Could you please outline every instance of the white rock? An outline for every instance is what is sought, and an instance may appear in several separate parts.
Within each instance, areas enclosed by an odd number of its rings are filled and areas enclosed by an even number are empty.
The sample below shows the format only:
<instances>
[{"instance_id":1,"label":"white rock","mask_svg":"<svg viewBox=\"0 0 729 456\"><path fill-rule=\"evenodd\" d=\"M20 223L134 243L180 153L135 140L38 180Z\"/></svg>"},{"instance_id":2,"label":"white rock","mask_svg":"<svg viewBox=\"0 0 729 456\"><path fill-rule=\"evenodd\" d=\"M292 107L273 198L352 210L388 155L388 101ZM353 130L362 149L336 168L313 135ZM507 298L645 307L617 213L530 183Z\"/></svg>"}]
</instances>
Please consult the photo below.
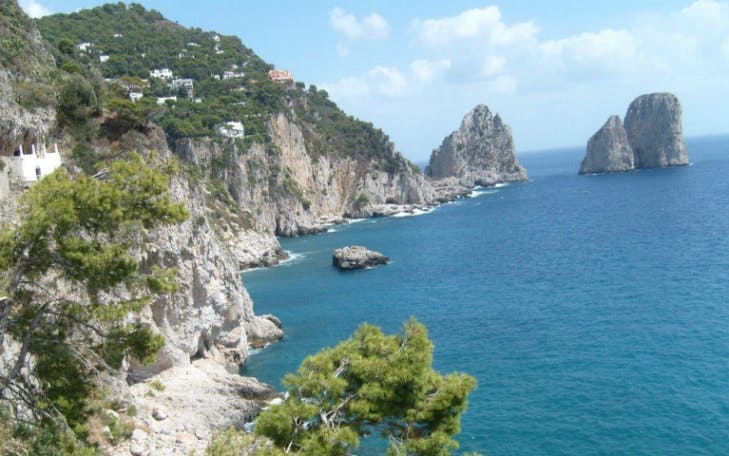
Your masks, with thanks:
<instances>
[{"instance_id":1,"label":"white rock","mask_svg":"<svg viewBox=\"0 0 729 456\"><path fill-rule=\"evenodd\" d=\"M144 430L138 428L134 429L130 438L134 441L143 441L147 438L148 434Z\"/></svg>"},{"instance_id":2,"label":"white rock","mask_svg":"<svg viewBox=\"0 0 729 456\"><path fill-rule=\"evenodd\" d=\"M130 447L129 451L132 456L144 456L147 454L143 446L142 447L139 443L133 442Z\"/></svg>"},{"instance_id":3,"label":"white rock","mask_svg":"<svg viewBox=\"0 0 729 456\"><path fill-rule=\"evenodd\" d=\"M160 406L156 406L153 410L152 415L156 420L161 421L167 419L168 417L169 416L167 412L164 408Z\"/></svg>"}]
</instances>

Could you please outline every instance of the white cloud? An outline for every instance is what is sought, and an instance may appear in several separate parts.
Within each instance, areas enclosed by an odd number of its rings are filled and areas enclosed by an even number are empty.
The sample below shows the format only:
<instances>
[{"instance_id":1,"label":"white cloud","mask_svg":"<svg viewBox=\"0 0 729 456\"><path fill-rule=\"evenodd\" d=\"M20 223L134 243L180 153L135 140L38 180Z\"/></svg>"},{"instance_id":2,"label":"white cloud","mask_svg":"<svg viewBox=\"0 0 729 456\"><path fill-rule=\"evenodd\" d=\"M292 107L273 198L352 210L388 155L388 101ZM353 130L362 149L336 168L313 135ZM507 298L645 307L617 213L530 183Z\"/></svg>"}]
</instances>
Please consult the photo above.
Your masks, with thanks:
<instances>
[{"instance_id":1,"label":"white cloud","mask_svg":"<svg viewBox=\"0 0 729 456\"><path fill-rule=\"evenodd\" d=\"M337 7L330 11L330 23L333 29L349 40L381 40L387 38L389 31L389 26L385 19L377 13L373 13L360 19L342 9Z\"/></svg>"},{"instance_id":2,"label":"white cloud","mask_svg":"<svg viewBox=\"0 0 729 456\"><path fill-rule=\"evenodd\" d=\"M335 92L341 96L352 99L361 99L367 97L395 98L404 95L408 90L410 86L408 82L408 75L394 67L377 66L359 77L351 77L345 78L334 84L323 84L322 87L329 92Z\"/></svg>"},{"instance_id":3,"label":"white cloud","mask_svg":"<svg viewBox=\"0 0 729 456\"><path fill-rule=\"evenodd\" d=\"M452 65L449 59L443 59L435 61L431 61L422 59L411 62L409 66L415 79L419 81L427 82L432 80L436 77L440 75Z\"/></svg>"},{"instance_id":4,"label":"white cloud","mask_svg":"<svg viewBox=\"0 0 729 456\"><path fill-rule=\"evenodd\" d=\"M438 19L414 20L411 26L420 42L429 47L436 48L470 40L477 40L486 45L507 45L519 41L530 40L534 38L538 32L536 25L531 22L518 23L510 27L502 22L499 8L494 5L479 9L471 9L463 12L456 16Z\"/></svg>"},{"instance_id":5,"label":"white cloud","mask_svg":"<svg viewBox=\"0 0 729 456\"><path fill-rule=\"evenodd\" d=\"M50 10L39 3L35 0L20 0L19 4L24 11L31 17L36 18L42 17L48 15L52 13Z\"/></svg>"},{"instance_id":6,"label":"white cloud","mask_svg":"<svg viewBox=\"0 0 729 456\"><path fill-rule=\"evenodd\" d=\"M466 10L454 16L412 20L407 30L411 37L411 58L399 66L381 66L327 85L332 97L362 117L385 110L394 110L393 99L410 107L414 119L428 111L442 112L448 108L460 115L478 102L493 103L524 117L522 127L528 130L539 122L548 134L571 134L587 137L613 112L621 113L634 96L649 91L670 90L680 95L692 93L710 100L719 92L726 98L729 94L729 0L696 0L686 7L672 12L637 16L626 25L571 34L553 39L542 38L536 22L505 22L497 6ZM363 22L341 11L337 15L344 35L344 23L349 24L347 37L360 36ZM564 120L553 114L556 102L566 117L574 115L575 126L565 131ZM552 143L576 143L573 139L555 138ZM519 132L519 118L515 122L515 133ZM392 122L397 126L396 114L392 114ZM580 124L591 125L581 132Z\"/></svg>"}]
</instances>

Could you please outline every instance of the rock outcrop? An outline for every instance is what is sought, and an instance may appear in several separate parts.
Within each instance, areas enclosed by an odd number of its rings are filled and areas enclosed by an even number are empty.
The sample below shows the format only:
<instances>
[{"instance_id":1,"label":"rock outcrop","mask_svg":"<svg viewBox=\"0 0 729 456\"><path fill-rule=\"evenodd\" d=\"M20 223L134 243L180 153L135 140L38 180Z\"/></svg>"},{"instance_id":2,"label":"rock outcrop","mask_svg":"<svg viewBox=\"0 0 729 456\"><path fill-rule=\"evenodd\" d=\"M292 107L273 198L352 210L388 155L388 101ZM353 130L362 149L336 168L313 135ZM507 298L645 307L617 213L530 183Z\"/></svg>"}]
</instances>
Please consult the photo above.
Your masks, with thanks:
<instances>
[{"instance_id":1,"label":"rock outcrop","mask_svg":"<svg viewBox=\"0 0 729 456\"><path fill-rule=\"evenodd\" d=\"M619 172L643 168L655 168L685 165L689 164L688 153L682 136L681 113L681 106L676 96L669 93L653 93L640 96L633 100L629 107L622 125L617 115L611 116L602 128L591 137L588 142L586 155L581 164L579 174L585 174Z\"/></svg>"},{"instance_id":2,"label":"rock outcrop","mask_svg":"<svg viewBox=\"0 0 729 456\"><path fill-rule=\"evenodd\" d=\"M629 143L622 123L618 115L613 115L606 122L589 140L588 142L586 155L580 166L579 174L591 174L596 173L619 172L630 170L635 168L633 151Z\"/></svg>"},{"instance_id":3,"label":"rock outcrop","mask_svg":"<svg viewBox=\"0 0 729 456\"><path fill-rule=\"evenodd\" d=\"M445 138L441 146L433 152L425 172L427 176L435 178L456 177L463 185L472 187L478 185L489 186L498 183L520 181L528 178L525 170L518 161L515 155L514 144L509 126L503 122L499 115L493 115L486 105L478 105L465 116L459 129Z\"/></svg>"},{"instance_id":4,"label":"rock outcrop","mask_svg":"<svg viewBox=\"0 0 729 456\"><path fill-rule=\"evenodd\" d=\"M336 249L333 254L333 265L341 270L345 271L369 268L382 265L389 264L389 258L378 252L372 251L363 246L349 246L340 249Z\"/></svg>"},{"instance_id":5,"label":"rock outcrop","mask_svg":"<svg viewBox=\"0 0 729 456\"><path fill-rule=\"evenodd\" d=\"M161 373L151 382L136 383L130 387L124 399L135 406L137 412L133 420L135 428L131 437L109 451L113 455L125 456L136 453L146 455L175 455L204 454L206 446L216 429L232 427L242 428L245 422L254 418L268 401L279 396L271 386L260 383L254 379L228 372L213 360L199 359L189 364L176 366Z\"/></svg>"},{"instance_id":6,"label":"rock outcrop","mask_svg":"<svg viewBox=\"0 0 729 456\"><path fill-rule=\"evenodd\" d=\"M687 165L689 161L688 153L683 139L681 118L682 112L679 101L675 95L668 93L653 93L640 96L631 103L626 114L624 125L628 140L634 151L636 168L652 168Z\"/></svg>"}]
</instances>

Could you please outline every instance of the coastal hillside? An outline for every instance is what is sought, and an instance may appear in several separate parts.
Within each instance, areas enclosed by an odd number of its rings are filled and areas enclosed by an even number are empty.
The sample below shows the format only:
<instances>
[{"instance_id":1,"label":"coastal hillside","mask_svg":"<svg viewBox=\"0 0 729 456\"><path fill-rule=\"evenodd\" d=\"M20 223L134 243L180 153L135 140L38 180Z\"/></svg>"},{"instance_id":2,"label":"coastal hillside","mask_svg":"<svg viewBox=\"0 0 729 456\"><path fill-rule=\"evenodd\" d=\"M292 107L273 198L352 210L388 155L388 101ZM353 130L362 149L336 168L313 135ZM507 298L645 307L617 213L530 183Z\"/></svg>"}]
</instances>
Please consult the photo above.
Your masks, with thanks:
<instances>
[{"instance_id":1,"label":"coastal hillside","mask_svg":"<svg viewBox=\"0 0 729 456\"><path fill-rule=\"evenodd\" d=\"M208 438L217 426L237 425L254 415L274 393L271 387L237 375L248 356L249 348L275 342L283 336L280 323L274 316L255 316L251 299L239 278L240 253L232 248L235 233L249 233L248 244L262 244L256 252L277 248L275 240L259 237L234 204L216 194L216 182L203 174L201 169L184 163L169 150L166 133L152 118L163 119L167 110L143 109L116 95L117 87L105 81L97 66L78 56L76 47L53 47L43 41L34 21L25 15L15 1L2 2L0 19L1 65L0 74L0 106L2 122L0 137L0 210L2 214L0 288L0 413L2 417L0 454L12 447L15 438L31 439L34 445L51 445L51 435L43 435L44 441L15 435L5 419L11 411L24 420L29 420L29 407L44 406L62 414L77 435L109 453L117 440L165 411L166 421L146 430L145 446L154 454L188 454L190 450L203 448L208 439L176 445L174 431L187 422L194 422L196 430ZM115 376L107 376L95 361L81 370L91 369L97 384L80 388L68 378L79 378L63 364L98 342L61 326L59 330L70 342L63 351L43 350L34 342L28 349L17 333L36 309L31 301L16 311L16 296L30 297L29 290L41 284L44 293L60 296L60 301L84 303L85 289L66 277L36 275L23 282L14 277L27 271L22 267L13 270L9 261L17 257L7 243L17 238L12 232L28 220L30 213L18 213L26 195L47 183L43 177L55 170L78 182L104 181L110 174L118 160L133 160L142 159L141 166L173 173L166 191L174 202L183 203L187 216L178 223L142 229L125 241L136 272L149 275L162 268L174 274L174 287L160 286L168 290L148 300L140 300L133 312L116 316L144 333L159 337L155 358L142 361L133 357L115 360ZM8 387L17 383L48 388L41 405ZM98 335L120 330L105 322L105 318L83 317L83 328L100 328ZM33 323L53 326L61 309L54 309L55 314L38 314ZM166 396L155 398L149 382L165 381ZM53 217L41 219L51 224L61 215L73 221L73 207L66 207ZM58 242L49 242L42 236L54 236L52 232L39 232L40 245L56 249ZM102 299L131 299L123 290L113 290ZM189 395L201 398L206 407L189 407ZM79 197L80 193L54 191L51 196ZM98 225L93 222L80 229L82 241L91 236L83 231ZM83 204L98 204L103 195L91 191L95 197ZM28 351L27 368L18 369ZM59 260L54 258L42 267L53 267ZM34 447L32 454L61 454L44 452ZM120 451L129 455L129 440ZM101 432L104 426L111 426L110 433ZM28 254L29 260L43 261Z\"/></svg>"},{"instance_id":2,"label":"coastal hillside","mask_svg":"<svg viewBox=\"0 0 729 456\"><path fill-rule=\"evenodd\" d=\"M418 169L398 152L388 136L371 124L346 115L328 97L326 91L294 81L294 75L265 62L236 37L184 27L138 5L117 3L75 13L47 16L38 21L39 29L52 48L60 69L93 71L104 79L110 98L106 105L126 105L137 117L126 125L110 125L107 131L112 140L123 132L117 127L142 129L153 122L163 128L172 151L207 177L221 200L229 201L256 232L290 236L325 230L327 223L339 221L344 216L362 214L369 204L414 204L432 201L433 195Z\"/></svg>"}]
</instances>

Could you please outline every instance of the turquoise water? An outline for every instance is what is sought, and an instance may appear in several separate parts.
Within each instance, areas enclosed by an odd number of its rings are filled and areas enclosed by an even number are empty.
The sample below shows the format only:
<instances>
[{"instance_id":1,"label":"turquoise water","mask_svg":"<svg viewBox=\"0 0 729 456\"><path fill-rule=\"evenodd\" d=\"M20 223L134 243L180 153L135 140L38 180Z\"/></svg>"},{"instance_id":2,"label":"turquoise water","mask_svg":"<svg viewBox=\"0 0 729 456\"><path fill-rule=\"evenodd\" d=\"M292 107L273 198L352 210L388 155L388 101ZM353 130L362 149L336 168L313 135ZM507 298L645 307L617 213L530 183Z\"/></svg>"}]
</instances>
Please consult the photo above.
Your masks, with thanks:
<instances>
[{"instance_id":1,"label":"turquoise water","mask_svg":"<svg viewBox=\"0 0 729 456\"><path fill-rule=\"evenodd\" d=\"M330 234L282 240L283 247L300 256L278 268L248 272L243 276L258 313L275 313L285 323L286 339L252 356L244 372L279 386L283 373L294 370L305 356L348 337L361 322L368 321L394 332L411 314L427 325L436 345L435 364L442 371L462 370L476 376L480 385L472 395L459 438L462 450L478 450L490 455L521 454L729 454L729 136L688 141L694 166L599 176L576 176L583 151L576 149L530 154L520 157L532 179L528 182L488 190L477 196L440 207L432 213L416 217L375 219L340 227ZM393 258L390 266L352 273L340 273L331 266L331 250L349 244L364 244ZM360 454L378 453L365 448Z\"/></svg>"}]
</instances>

